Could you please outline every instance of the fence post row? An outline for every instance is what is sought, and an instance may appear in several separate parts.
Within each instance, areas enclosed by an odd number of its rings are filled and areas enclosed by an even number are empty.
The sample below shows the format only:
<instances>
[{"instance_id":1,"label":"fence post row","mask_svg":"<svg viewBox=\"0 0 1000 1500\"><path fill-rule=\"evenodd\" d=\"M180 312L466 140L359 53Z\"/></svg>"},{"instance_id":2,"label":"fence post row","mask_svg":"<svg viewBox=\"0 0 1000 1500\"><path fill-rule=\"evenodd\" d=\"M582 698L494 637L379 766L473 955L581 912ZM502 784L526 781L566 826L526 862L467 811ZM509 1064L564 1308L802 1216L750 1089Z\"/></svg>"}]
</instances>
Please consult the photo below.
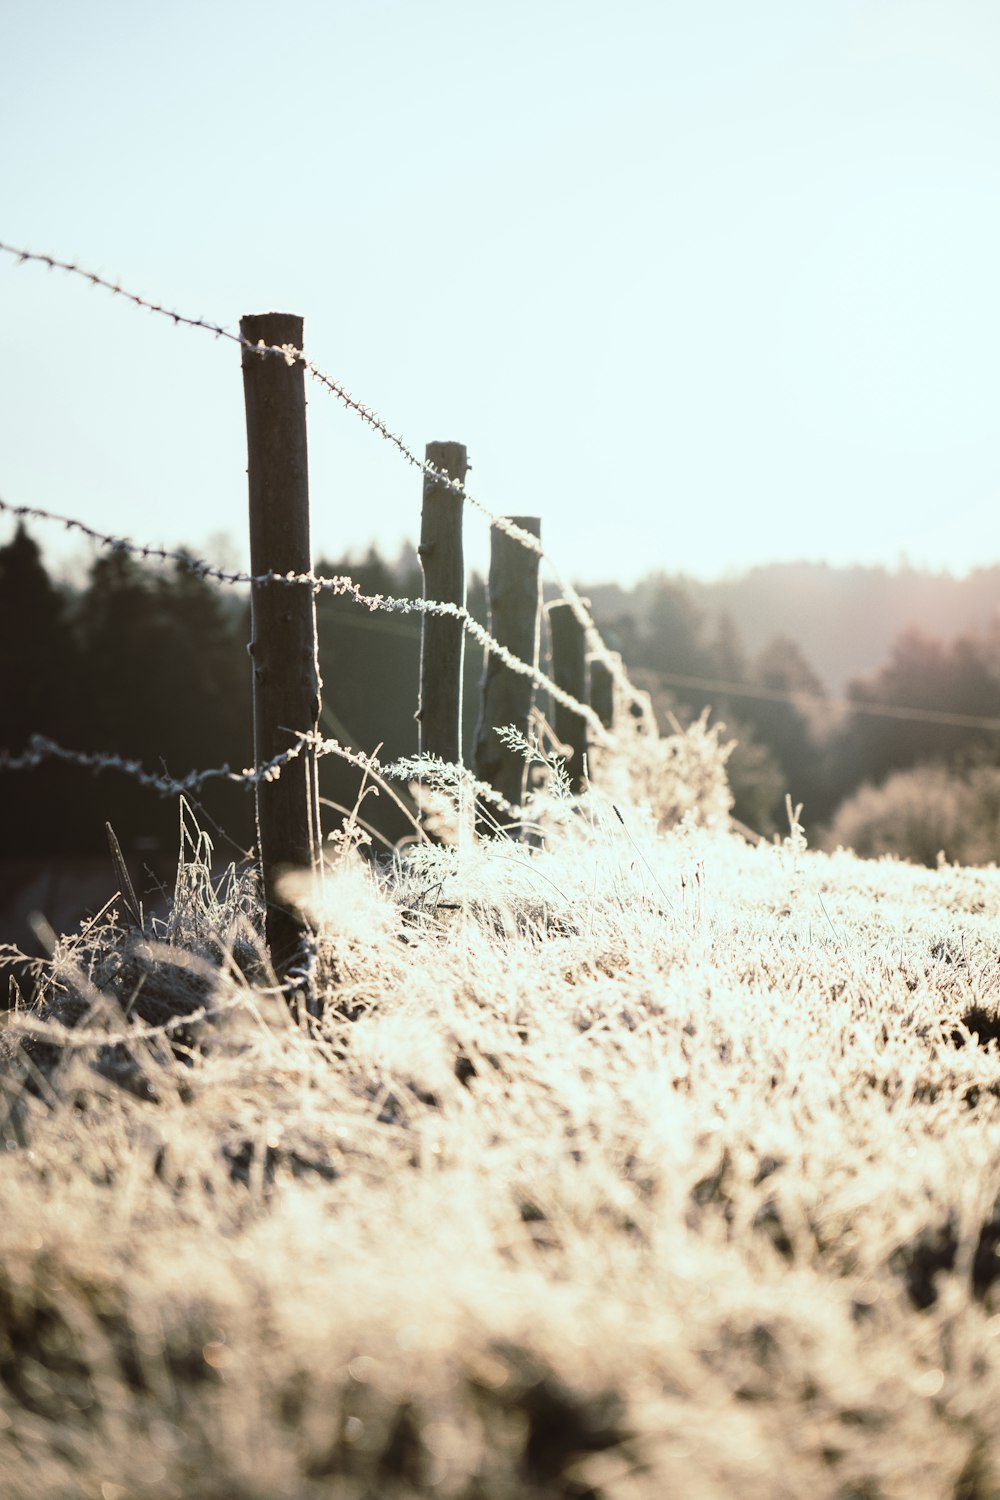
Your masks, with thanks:
<instances>
[{"instance_id":1,"label":"fence post row","mask_svg":"<svg viewBox=\"0 0 1000 1500\"><path fill-rule=\"evenodd\" d=\"M475 777L490 784L515 807L523 804L528 767L523 755L503 744L495 732L498 727L512 725L527 738L535 685L530 677L513 671L493 654L487 653L481 685L481 705L474 746ZM494 524L490 534L491 547L488 583L488 631L511 653L538 669L540 631L539 556ZM541 518L530 516L513 516L505 518L540 539ZM495 821L502 827L510 824L500 813Z\"/></svg>"},{"instance_id":2,"label":"fence post row","mask_svg":"<svg viewBox=\"0 0 1000 1500\"><path fill-rule=\"evenodd\" d=\"M311 567L304 365L274 356L260 356L244 346L242 364L247 430L251 573L308 572ZM248 647L253 663L254 757L258 768L297 743L297 732L316 733L321 708L314 594L309 584L252 584L252 639ZM303 956L308 929L302 914L279 895L279 882L286 870L308 870L318 875L321 867L317 762L310 749L285 766L279 779L256 784L257 845L266 902L266 938L276 975L282 980ZM303 347L303 319L289 314L271 313L242 317L239 331L248 342Z\"/></svg>"},{"instance_id":3,"label":"fence post row","mask_svg":"<svg viewBox=\"0 0 1000 1500\"><path fill-rule=\"evenodd\" d=\"M465 637L462 620L453 617L425 614L422 619L418 713L420 753L438 756L450 763L461 764L462 683ZM423 598L463 606L466 598L462 531L463 495L424 473L420 542L418 552L423 575ZM464 485L468 465L465 445L455 442L431 442L426 445L426 462Z\"/></svg>"},{"instance_id":4,"label":"fence post row","mask_svg":"<svg viewBox=\"0 0 1000 1500\"><path fill-rule=\"evenodd\" d=\"M547 607L551 641L552 677L558 686L582 702L587 702L586 651L584 629L568 601L557 601ZM568 752L567 772L572 792L577 793L583 790L584 764L587 748L587 724L577 713L557 701L553 706L553 722L556 735Z\"/></svg>"}]
</instances>

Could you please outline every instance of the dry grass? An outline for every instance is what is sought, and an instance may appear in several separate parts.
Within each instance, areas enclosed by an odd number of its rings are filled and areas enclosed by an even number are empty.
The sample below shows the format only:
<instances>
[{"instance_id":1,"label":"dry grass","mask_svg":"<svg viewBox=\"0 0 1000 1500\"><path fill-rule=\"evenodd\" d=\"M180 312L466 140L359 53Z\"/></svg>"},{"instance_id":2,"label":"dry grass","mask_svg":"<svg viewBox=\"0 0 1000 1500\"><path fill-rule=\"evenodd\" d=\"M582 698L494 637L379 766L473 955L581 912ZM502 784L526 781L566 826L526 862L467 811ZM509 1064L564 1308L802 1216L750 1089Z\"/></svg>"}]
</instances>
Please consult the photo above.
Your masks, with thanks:
<instances>
[{"instance_id":1,"label":"dry grass","mask_svg":"<svg viewBox=\"0 0 1000 1500\"><path fill-rule=\"evenodd\" d=\"M324 958L339 974L321 1037L304 1036L252 973L251 899L238 882L216 899L190 850L172 926L152 944L108 925L84 949L64 950L47 1010L73 1027L19 1017L4 1032L0 1225L0 1471L4 1500L256 1500L406 1497L743 1500L812 1497L984 1500L1000 1494L1000 1057L989 1039L997 996L1000 875L996 870L925 869L804 852L800 839L754 850L727 832L689 826L664 835L640 805L615 811L596 796L575 812L550 804L546 846L418 850L380 873L345 854L325 891ZM180 1023L165 1031L156 1004L168 995Z\"/></svg>"}]
</instances>

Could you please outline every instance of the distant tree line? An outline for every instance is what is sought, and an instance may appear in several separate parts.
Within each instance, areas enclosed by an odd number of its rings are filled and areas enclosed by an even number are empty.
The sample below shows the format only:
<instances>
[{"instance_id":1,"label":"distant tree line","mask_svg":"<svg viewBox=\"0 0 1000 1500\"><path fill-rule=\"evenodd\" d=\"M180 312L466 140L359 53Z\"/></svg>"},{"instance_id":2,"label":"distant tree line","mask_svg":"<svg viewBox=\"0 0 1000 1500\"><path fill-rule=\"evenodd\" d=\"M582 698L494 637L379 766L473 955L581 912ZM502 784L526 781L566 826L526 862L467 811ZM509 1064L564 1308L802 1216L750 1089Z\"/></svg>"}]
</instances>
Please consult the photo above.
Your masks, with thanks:
<instances>
[{"instance_id":1,"label":"distant tree line","mask_svg":"<svg viewBox=\"0 0 1000 1500\"><path fill-rule=\"evenodd\" d=\"M248 598L197 576L183 561L163 567L141 564L124 551L99 555L78 590L56 586L34 541L22 527L0 551L0 745L16 753L38 732L78 750L112 750L174 775L226 762L239 769L252 762ZM825 687L791 634L777 634L750 655L732 615L706 609L682 581L657 575L632 590L592 590L596 618L635 679L650 690L661 726L688 721L708 705L740 743L729 764L737 817L766 836L783 826L785 792L804 805L806 826L815 831L859 786L882 783L895 771L931 763L961 770L1000 762L1000 736L991 731L851 712L840 715L814 703ZM348 599L321 593L317 602L324 691L323 732L386 761L416 751L420 617L367 611ZM120 775L49 764L29 772L0 774L0 824L5 855L90 854L104 849L104 819L111 820L124 847L147 852L152 865L176 853L176 807ZM910 630L900 635L883 665L847 688L853 701L1000 719L1000 632L966 633L946 644ZM218 783L206 785L195 806L222 855L253 846L253 802L245 791ZM317 564L323 572L350 572L365 592L420 596L422 575L412 549L391 564L372 551L360 562L341 559ZM360 788L360 773L332 757L321 763L321 794L336 806L352 806ZM364 815L391 841L408 831L406 820L386 797L369 797ZM466 744L470 744L478 702L481 655L470 648L466 658ZM472 579L469 603L475 617L485 619L483 580Z\"/></svg>"},{"instance_id":2,"label":"distant tree line","mask_svg":"<svg viewBox=\"0 0 1000 1500\"><path fill-rule=\"evenodd\" d=\"M727 613L737 624L748 654L754 657L777 633L794 639L827 689L839 697L850 683L886 662L897 639L916 623L928 637L945 642L989 629L1000 600L1000 563L979 567L963 577L913 568L903 561L895 570L880 566L840 566L819 562L784 562L754 566L742 574L711 580L691 579L675 573L670 580L681 585L697 607L712 621ZM659 588L663 576L649 575L628 592L608 584L592 591L608 616L625 608L643 616L649 596Z\"/></svg>"}]
</instances>

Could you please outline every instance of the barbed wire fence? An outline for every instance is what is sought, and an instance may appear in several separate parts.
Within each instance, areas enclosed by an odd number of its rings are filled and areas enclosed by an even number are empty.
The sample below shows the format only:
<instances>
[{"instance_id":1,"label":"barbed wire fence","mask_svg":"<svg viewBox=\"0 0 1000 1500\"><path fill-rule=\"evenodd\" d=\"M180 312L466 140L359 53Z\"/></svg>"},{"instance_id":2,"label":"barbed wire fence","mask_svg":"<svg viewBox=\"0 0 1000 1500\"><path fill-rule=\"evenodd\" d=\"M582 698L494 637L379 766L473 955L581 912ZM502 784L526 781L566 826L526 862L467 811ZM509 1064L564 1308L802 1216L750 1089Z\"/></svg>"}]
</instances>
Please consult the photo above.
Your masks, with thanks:
<instances>
[{"instance_id":1,"label":"barbed wire fence","mask_svg":"<svg viewBox=\"0 0 1000 1500\"><path fill-rule=\"evenodd\" d=\"M619 657L603 640L586 601L558 570L540 538L511 517L496 514L442 466L420 456L374 411L326 372L299 344L256 341L209 319L184 315L72 262L0 242L0 253L22 265L35 264L76 277L158 317L232 343L249 355L297 368L383 439L430 484L469 503L494 529L545 563L560 598L581 630L587 655L608 673L619 701L646 732L656 734L649 696L632 683ZM313 598L325 593L344 598L371 613L413 615L453 619L470 639L514 674L524 677L585 724L592 744L610 748L617 743L614 731L589 703L536 665L515 654L461 604L433 598L415 598L365 593L349 575L326 576L307 570L255 572L217 567L185 551L165 548L98 530L79 519L0 498L0 514L61 526L102 547L147 561L176 563L197 577L222 584L247 586L252 590L274 587L308 588ZM16 754L0 747L0 771L28 770L52 759L94 771L113 770L162 795L191 795L213 779L240 784L251 790L275 782L295 760L336 755L370 775L386 781L405 768L412 775L412 761L402 766L385 765L318 733L297 731L294 745L252 768L234 770L228 766L192 770L180 778L154 772L112 751L75 751L39 734L32 737L24 750ZM999 731L1000 720L855 700L809 700L862 713ZM801 704L808 695L778 690L755 690L744 685L676 677L676 685ZM515 816L521 810L493 787L458 767L475 796Z\"/></svg>"},{"instance_id":2,"label":"barbed wire fence","mask_svg":"<svg viewBox=\"0 0 1000 1500\"><path fill-rule=\"evenodd\" d=\"M177 325L199 330L241 347L246 388L247 359L278 360L293 371L296 367L358 417L401 455L428 483L471 504L496 530L545 561L563 601L570 607L593 659L602 662L623 700L652 727L648 696L634 687L616 655L607 648L584 600L560 575L537 537L509 517L496 515L443 467L419 456L374 412L319 366L298 343L248 338L243 329L274 328L274 317L245 319L238 333L206 318L190 317L136 293L73 262L0 242L0 253L23 265L32 263L73 276ZM522 659L473 616L465 603L425 597L420 599L365 593L349 575L325 577L310 567L248 571L218 567L188 553L100 531L80 519L0 498L0 511L19 521L32 520L61 526L102 547L147 561L174 562L195 576L222 584L247 586L258 600L258 591L283 586L308 591L314 601L323 592L346 598L367 611L419 615L423 620L448 618L506 669L548 693L553 703L584 721L592 743L608 747L616 742L608 722L597 714L581 692L571 692L536 662ZM77 751L36 733L17 755L0 747L0 771L28 770L52 759L93 771L117 771L160 795L191 795L212 779L242 784L258 793L258 845L262 788L279 780L294 762L305 759L310 766L324 755L335 754L381 780L400 772L401 766L385 766L315 732L293 728L295 743L281 754L263 759L258 746L256 767L236 771L228 766L193 770L180 777L157 773L114 751ZM487 784L458 767L476 797L516 816L521 810ZM281 333L290 326L301 334L301 321L284 318ZM267 855L258 847L266 875ZM318 805L312 836L318 835Z\"/></svg>"},{"instance_id":3,"label":"barbed wire fence","mask_svg":"<svg viewBox=\"0 0 1000 1500\"><path fill-rule=\"evenodd\" d=\"M588 650L609 669L625 700L645 712L649 696L631 682L617 653L607 647L585 601L571 583L565 581L538 537L493 511L445 471L418 456L380 416L319 367L303 350L290 345L251 344L239 333L204 318L187 316L144 297L78 264L0 242L0 252L21 264L34 263L70 274L180 326L191 327L250 349L263 357L276 356L289 363L302 362L307 374L398 451L407 463L436 482L462 496L495 527L546 562L557 589L587 633ZM139 544L127 538L99 532L80 521L26 505L14 505L0 498L0 510L15 517L55 522L101 545L130 552L143 559L181 562L198 576L232 584L276 583L311 583L316 589L348 594L371 610L459 614L454 605L431 600L395 599L389 596L363 594L349 578L324 578L311 573L254 575L215 567L184 552ZM670 673L671 683L769 701L798 702L920 722L1000 730L1000 719L776 689L753 688L747 685ZM532 677L536 685L551 691L558 686L527 663L505 660L505 664ZM602 727L588 705L564 696L563 703L586 719L599 737ZM470 617L470 633L488 650L503 653L501 643L478 635L486 630Z\"/></svg>"},{"instance_id":4,"label":"barbed wire fence","mask_svg":"<svg viewBox=\"0 0 1000 1500\"><path fill-rule=\"evenodd\" d=\"M546 562L557 590L570 607L584 632L588 650L607 667L624 698L641 712L647 712L647 696L637 689L625 673L619 657L607 647L583 598L563 576L538 538L508 518L495 513L458 480L419 455L375 411L351 393L346 386L326 373L303 349L291 344L272 345L248 340L244 335L207 319L188 316L145 298L75 263L0 242L0 251L20 264L34 263L77 277L155 315L162 316L174 324L206 332L265 358L277 357L289 365L302 364L306 374L394 448L405 462L439 485L461 496L495 527Z\"/></svg>"}]
</instances>

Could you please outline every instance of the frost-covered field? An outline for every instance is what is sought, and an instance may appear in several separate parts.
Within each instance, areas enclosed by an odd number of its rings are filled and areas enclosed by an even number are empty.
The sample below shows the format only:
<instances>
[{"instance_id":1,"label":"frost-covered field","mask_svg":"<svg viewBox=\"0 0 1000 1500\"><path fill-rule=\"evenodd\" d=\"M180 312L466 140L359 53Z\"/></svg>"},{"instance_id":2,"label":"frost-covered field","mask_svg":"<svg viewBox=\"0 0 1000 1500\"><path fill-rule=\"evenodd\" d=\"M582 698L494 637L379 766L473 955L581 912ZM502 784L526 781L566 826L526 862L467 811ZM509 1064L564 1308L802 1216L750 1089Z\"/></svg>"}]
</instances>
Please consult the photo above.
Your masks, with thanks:
<instances>
[{"instance_id":1,"label":"frost-covered field","mask_svg":"<svg viewBox=\"0 0 1000 1500\"><path fill-rule=\"evenodd\" d=\"M0 1491L6 1500L208 1500L603 1497L607 1500L988 1497L1000 1494L1000 1059L987 1040L997 996L1000 872L918 868L748 843L704 828L659 835L641 808L593 799L553 814L543 850L501 844L420 852L380 877L347 853L328 882L323 972L337 975L323 1035L312 1039L289 1023L280 1001L214 965L239 912L232 891L215 900L192 864L172 923L152 950L112 927L62 955L52 1010L75 1026L55 1043L24 1015L5 1028L0 1193ZM208 1005L212 1014L165 1032L147 1024ZM102 1027L119 1036L133 1026L132 1043L100 1050Z\"/></svg>"}]
</instances>

